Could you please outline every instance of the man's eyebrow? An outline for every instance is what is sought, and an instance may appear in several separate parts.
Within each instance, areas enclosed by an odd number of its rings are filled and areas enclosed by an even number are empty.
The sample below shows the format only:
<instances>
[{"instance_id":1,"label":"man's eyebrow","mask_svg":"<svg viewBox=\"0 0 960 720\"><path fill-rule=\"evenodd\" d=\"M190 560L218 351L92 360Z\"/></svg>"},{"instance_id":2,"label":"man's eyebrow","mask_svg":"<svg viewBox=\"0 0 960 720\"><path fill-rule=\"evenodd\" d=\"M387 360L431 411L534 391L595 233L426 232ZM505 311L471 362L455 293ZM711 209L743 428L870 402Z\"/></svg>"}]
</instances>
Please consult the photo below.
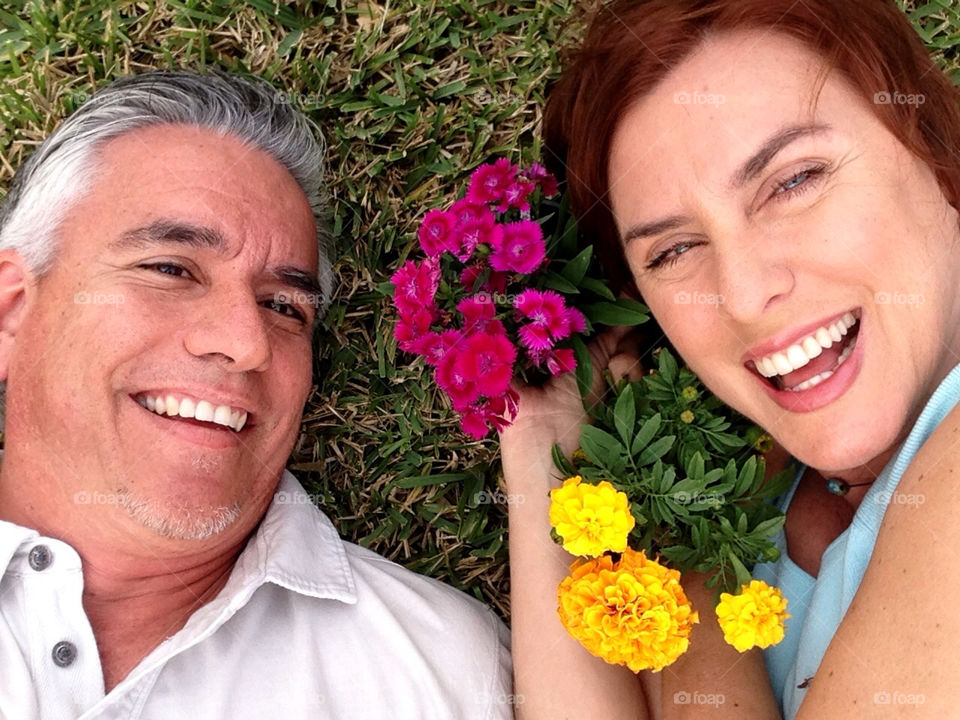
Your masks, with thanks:
<instances>
[{"instance_id":1,"label":"man's eyebrow","mask_svg":"<svg viewBox=\"0 0 960 720\"><path fill-rule=\"evenodd\" d=\"M808 136L825 133L831 130L831 126L824 124L792 125L779 131L765 141L761 147L747 160L735 174L730 184L734 188L740 188L761 173L776 156L779 152L795 141ZM667 218L634 226L625 233L622 240L624 244L636 239L654 236L681 226L691 221L687 216L676 215Z\"/></svg>"},{"instance_id":2,"label":"man's eyebrow","mask_svg":"<svg viewBox=\"0 0 960 720\"><path fill-rule=\"evenodd\" d=\"M276 280L304 293L314 295L318 300L318 304L322 294L322 290L316 274L300 268L292 266L282 266L272 270L272 274Z\"/></svg>"},{"instance_id":3,"label":"man's eyebrow","mask_svg":"<svg viewBox=\"0 0 960 720\"><path fill-rule=\"evenodd\" d=\"M195 248L210 249L222 253L227 247L227 242L219 231L210 227L193 225L182 221L160 219L144 226L125 231L110 244L113 249L141 248L166 243L181 243Z\"/></svg>"},{"instance_id":4,"label":"man's eyebrow","mask_svg":"<svg viewBox=\"0 0 960 720\"><path fill-rule=\"evenodd\" d=\"M732 187L739 188L752 180L764 170L780 151L797 140L813 135L825 133L831 130L831 126L824 124L792 125L779 131L769 138L763 144L741 167L735 174L731 183Z\"/></svg>"}]
</instances>

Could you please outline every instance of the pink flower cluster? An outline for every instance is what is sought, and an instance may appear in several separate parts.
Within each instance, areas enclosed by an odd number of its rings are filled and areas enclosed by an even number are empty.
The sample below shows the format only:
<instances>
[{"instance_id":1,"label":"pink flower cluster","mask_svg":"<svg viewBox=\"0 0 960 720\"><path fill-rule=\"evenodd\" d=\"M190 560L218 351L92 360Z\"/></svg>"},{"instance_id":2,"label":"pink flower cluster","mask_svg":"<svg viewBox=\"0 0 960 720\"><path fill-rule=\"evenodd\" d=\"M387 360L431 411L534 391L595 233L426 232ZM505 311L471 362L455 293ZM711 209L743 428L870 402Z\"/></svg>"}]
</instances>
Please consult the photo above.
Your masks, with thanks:
<instances>
[{"instance_id":1,"label":"pink flower cluster","mask_svg":"<svg viewBox=\"0 0 960 720\"><path fill-rule=\"evenodd\" d=\"M435 378L461 416L461 427L469 436L480 439L492 428L503 430L517 410L517 393L510 387L516 367L541 367L556 376L576 369L573 350L556 344L585 329L586 321L580 312L567 306L563 297L553 291L528 288L525 281L546 264L546 246L539 223L529 218L530 197L539 185L544 196L557 193L556 179L537 163L524 171L503 158L474 171L466 196L447 210L429 210L420 226L418 237L426 259L406 262L391 278L395 286L394 303L399 315L394 334L401 350L423 356L435 370ZM443 295L451 298L442 308L437 298L445 268L450 276ZM497 216L518 210L521 218L505 223ZM521 291L515 295L506 294L511 285Z\"/></svg>"}]
</instances>

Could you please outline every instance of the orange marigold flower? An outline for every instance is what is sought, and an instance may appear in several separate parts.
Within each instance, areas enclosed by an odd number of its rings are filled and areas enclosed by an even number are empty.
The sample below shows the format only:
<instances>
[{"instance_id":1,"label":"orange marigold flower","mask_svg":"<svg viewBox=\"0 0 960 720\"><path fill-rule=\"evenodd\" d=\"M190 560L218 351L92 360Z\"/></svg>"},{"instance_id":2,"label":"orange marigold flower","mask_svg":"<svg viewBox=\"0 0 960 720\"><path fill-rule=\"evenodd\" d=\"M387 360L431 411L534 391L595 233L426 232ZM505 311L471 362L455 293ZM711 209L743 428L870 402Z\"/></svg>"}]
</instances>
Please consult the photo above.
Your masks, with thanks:
<instances>
[{"instance_id":1,"label":"orange marigold flower","mask_svg":"<svg viewBox=\"0 0 960 720\"><path fill-rule=\"evenodd\" d=\"M719 624L723 630L725 641L740 652L744 652L756 646L762 648L777 644L783 639L785 631L784 621L790 617L786 610L787 601L778 588L771 587L761 580L753 580L747 585L742 586L739 594L722 593L716 609Z\"/></svg>"},{"instance_id":2,"label":"orange marigold flower","mask_svg":"<svg viewBox=\"0 0 960 720\"><path fill-rule=\"evenodd\" d=\"M566 479L562 486L551 491L550 522L562 539L564 548L573 555L584 556L600 556L606 551L623 552L627 546L627 538L635 523L626 494L617 490L607 480L597 484L583 483L580 475Z\"/></svg>"},{"instance_id":3,"label":"orange marigold flower","mask_svg":"<svg viewBox=\"0 0 960 720\"><path fill-rule=\"evenodd\" d=\"M649 669L656 672L672 663L687 650L692 625L699 622L698 613L693 610L680 584L680 573L646 557L645 553L627 548L616 563L609 554L590 560L577 560L571 567L571 575L562 582L558 590L560 619L566 630L592 654L612 664L626 665L634 672Z\"/></svg>"}]
</instances>

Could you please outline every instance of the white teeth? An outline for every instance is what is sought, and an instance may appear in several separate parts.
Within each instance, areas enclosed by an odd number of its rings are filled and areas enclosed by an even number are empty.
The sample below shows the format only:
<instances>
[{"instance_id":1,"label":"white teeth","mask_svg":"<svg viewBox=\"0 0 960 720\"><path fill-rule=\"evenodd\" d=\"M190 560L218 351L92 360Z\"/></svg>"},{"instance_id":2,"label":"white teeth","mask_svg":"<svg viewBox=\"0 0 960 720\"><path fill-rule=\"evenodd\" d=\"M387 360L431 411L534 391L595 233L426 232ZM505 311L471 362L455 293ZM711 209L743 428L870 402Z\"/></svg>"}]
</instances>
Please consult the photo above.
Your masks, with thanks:
<instances>
[{"instance_id":1,"label":"white teeth","mask_svg":"<svg viewBox=\"0 0 960 720\"><path fill-rule=\"evenodd\" d=\"M836 364L833 369L821 373L795 386L786 389L795 392L805 390L813 387L819 384L833 375L840 366L842 365L852 352L855 343L850 343L843 350L837 360Z\"/></svg>"},{"instance_id":2,"label":"white teeth","mask_svg":"<svg viewBox=\"0 0 960 720\"><path fill-rule=\"evenodd\" d=\"M791 372L793 368L786 355L782 353L776 353L770 358L772 361L778 374L785 374Z\"/></svg>"},{"instance_id":3,"label":"white teeth","mask_svg":"<svg viewBox=\"0 0 960 720\"><path fill-rule=\"evenodd\" d=\"M213 418L212 417L213 422L230 427L235 426L236 422L231 422L232 416L231 410L229 406L221 405L216 408Z\"/></svg>"},{"instance_id":4,"label":"white teeth","mask_svg":"<svg viewBox=\"0 0 960 720\"><path fill-rule=\"evenodd\" d=\"M816 341L825 349L830 347L833 343L833 340L829 332L826 328L821 327L816 331L815 336Z\"/></svg>"},{"instance_id":5,"label":"white teeth","mask_svg":"<svg viewBox=\"0 0 960 720\"><path fill-rule=\"evenodd\" d=\"M828 326L823 326L797 343L784 350L754 361L757 371L765 377L769 378L778 375L784 375L805 366L813 359L819 356L823 350L842 340L852 326L858 321L852 312L847 312L840 319Z\"/></svg>"},{"instance_id":6,"label":"white teeth","mask_svg":"<svg viewBox=\"0 0 960 720\"><path fill-rule=\"evenodd\" d=\"M193 400L189 398L185 398L180 401L179 405L178 416L189 419L194 417L196 406ZM169 408L168 413L169 415Z\"/></svg>"},{"instance_id":7,"label":"white teeth","mask_svg":"<svg viewBox=\"0 0 960 720\"><path fill-rule=\"evenodd\" d=\"M143 395L136 398L138 404L158 414L213 423L227 427L239 433L246 423L248 415L244 409L234 409L226 405L215 405L211 402L206 400L195 400L189 397L178 398L172 395L165 395L157 396Z\"/></svg>"},{"instance_id":8,"label":"white teeth","mask_svg":"<svg viewBox=\"0 0 960 720\"><path fill-rule=\"evenodd\" d=\"M209 401L202 400L196 404L195 418L201 421L212 422L214 419L214 407Z\"/></svg>"},{"instance_id":9,"label":"white teeth","mask_svg":"<svg viewBox=\"0 0 960 720\"><path fill-rule=\"evenodd\" d=\"M809 358L812 359L822 354L823 348L817 340L813 336L809 336L803 340L802 345L804 351Z\"/></svg>"},{"instance_id":10,"label":"white teeth","mask_svg":"<svg viewBox=\"0 0 960 720\"><path fill-rule=\"evenodd\" d=\"M799 345L791 345L787 351L787 357L794 370L804 366L809 363L811 358L808 357L803 348Z\"/></svg>"}]
</instances>

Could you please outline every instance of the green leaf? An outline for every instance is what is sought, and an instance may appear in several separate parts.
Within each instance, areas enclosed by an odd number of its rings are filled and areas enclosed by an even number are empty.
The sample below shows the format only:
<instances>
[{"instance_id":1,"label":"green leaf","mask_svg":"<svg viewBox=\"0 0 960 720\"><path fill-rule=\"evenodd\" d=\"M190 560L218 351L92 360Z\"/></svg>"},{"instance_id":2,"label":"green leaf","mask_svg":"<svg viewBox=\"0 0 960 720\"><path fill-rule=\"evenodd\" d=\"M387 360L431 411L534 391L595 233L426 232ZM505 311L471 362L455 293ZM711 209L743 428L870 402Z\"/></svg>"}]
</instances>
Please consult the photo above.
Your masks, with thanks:
<instances>
[{"instance_id":1,"label":"green leaf","mask_svg":"<svg viewBox=\"0 0 960 720\"><path fill-rule=\"evenodd\" d=\"M649 312L646 306L642 304L627 298L620 298L615 302L603 302L591 304L583 308L584 313L592 323L613 326L634 326L646 322L649 318Z\"/></svg>"},{"instance_id":2,"label":"green leaf","mask_svg":"<svg viewBox=\"0 0 960 720\"><path fill-rule=\"evenodd\" d=\"M685 470L688 477L696 479L703 479L705 470L703 458L699 452L694 452L694 453L687 464Z\"/></svg>"},{"instance_id":3,"label":"green leaf","mask_svg":"<svg viewBox=\"0 0 960 720\"><path fill-rule=\"evenodd\" d=\"M649 465L667 453L673 446L676 436L671 435L660 438L649 445L644 449L637 460L637 465L642 466Z\"/></svg>"},{"instance_id":4,"label":"green leaf","mask_svg":"<svg viewBox=\"0 0 960 720\"><path fill-rule=\"evenodd\" d=\"M753 536L760 538L767 538L775 535L783 527L785 520L785 516L781 514L776 517L771 518L758 523L750 533Z\"/></svg>"},{"instance_id":5,"label":"green leaf","mask_svg":"<svg viewBox=\"0 0 960 720\"><path fill-rule=\"evenodd\" d=\"M596 464L609 468L617 465L621 454L626 450L617 438L597 427L590 425L584 425L581 430L580 443L581 447L588 457Z\"/></svg>"},{"instance_id":6,"label":"green leaf","mask_svg":"<svg viewBox=\"0 0 960 720\"><path fill-rule=\"evenodd\" d=\"M443 484L463 481L471 476L467 473L439 473L433 474L406 477L398 480L394 483L394 487L403 488L409 488L438 485Z\"/></svg>"},{"instance_id":7,"label":"green leaf","mask_svg":"<svg viewBox=\"0 0 960 720\"><path fill-rule=\"evenodd\" d=\"M675 382L677 376L678 366L676 361L671 354L666 348L662 348L659 353L658 358L658 365L659 373L663 380L672 386Z\"/></svg>"},{"instance_id":8,"label":"green leaf","mask_svg":"<svg viewBox=\"0 0 960 720\"><path fill-rule=\"evenodd\" d=\"M636 456L648 445L659 429L661 425L661 415L657 413L645 421L635 436L631 448L631 454Z\"/></svg>"},{"instance_id":9,"label":"green leaf","mask_svg":"<svg viewBox=\"0 0 960 720\"><path fill-rule=\"evenodd\" d=\"M752 579L750 573L732 549L728 549L728 557L734 570L738 585L742 586L750 583L751 579Z\"/></svg>"},{"instance_id":10,"label":"green leaf","mask_svg":"<svg viewBox=\"0 0 960 720\"><path fill-rule=\"evenodd\" d=\"M544 284L547 288L555 290L563 294L579 294L579 288L561 275L553 272L548 272L544 274Z\"/></svg>"},{"instance_id":11,"label":"green leaf","mask_svg":"<svg viewBox=\"0 0 960 720\"><path fill-rule=\"evenodd\" d=\"M554 444L551 449L551 452L554 463L558 470L566 477L570 477L576 475L576 470L564 454L558 444Z\"/></svg>"},{"instance_id":12,"label":"green leaf","mask_svg":"<svg viewBox=\"0 0 960 720\"><path fill-rule=\"evenodd\" d=\"M583 277L579 282L580 288L605 298L612 302L616 302L616 297L605 282L592 277Z\"/></svg>"},{"instance_id":13,"label":"green leaf","mask_svg":"<svg viewBox=\"0 0 960 720\"><path fill-rule=\"evenodd\" d=\"M735 486L733 492L734 497L741 497L747 490L753 482L757 468L756 456L752 455L744 464L741 469Z\"/></svg>"},{"instance_id":14,"label":"green leaf","mask_svg":"<svg viewBox=\"0 0 960 720\"><path fill-rule=\"evenodd\" d=\"M581 284L592 258L593 248L592 245L585 248L574 258L567 263L560 272L562 276L575 286Z\"/></svg>"},{"instance_id":15,"label":"green leaf","mask_svg":"<svg viewBox=\"0 0 960 720\"><path fill-rule=\"evenodd\" d=\"M614 419L617 430L626 447L630 447L631 439L633 434L636 417L636 409L632 385L628 384L618 397L614 409Z\"/></svg>"},{"instance_id":16,"label":"green leaf","mask_svg":"<svg viewBox=\"0 0 960 720\"><path fill-rule=\"evenodd\" d=\"M576 362L575 375L580 393L582 398L586 399L590 392L592 386L593 376L593 368L591 356L587 346L580 335L575 335L572 339L572 345Z\"/></svg>"}]
</instances>

